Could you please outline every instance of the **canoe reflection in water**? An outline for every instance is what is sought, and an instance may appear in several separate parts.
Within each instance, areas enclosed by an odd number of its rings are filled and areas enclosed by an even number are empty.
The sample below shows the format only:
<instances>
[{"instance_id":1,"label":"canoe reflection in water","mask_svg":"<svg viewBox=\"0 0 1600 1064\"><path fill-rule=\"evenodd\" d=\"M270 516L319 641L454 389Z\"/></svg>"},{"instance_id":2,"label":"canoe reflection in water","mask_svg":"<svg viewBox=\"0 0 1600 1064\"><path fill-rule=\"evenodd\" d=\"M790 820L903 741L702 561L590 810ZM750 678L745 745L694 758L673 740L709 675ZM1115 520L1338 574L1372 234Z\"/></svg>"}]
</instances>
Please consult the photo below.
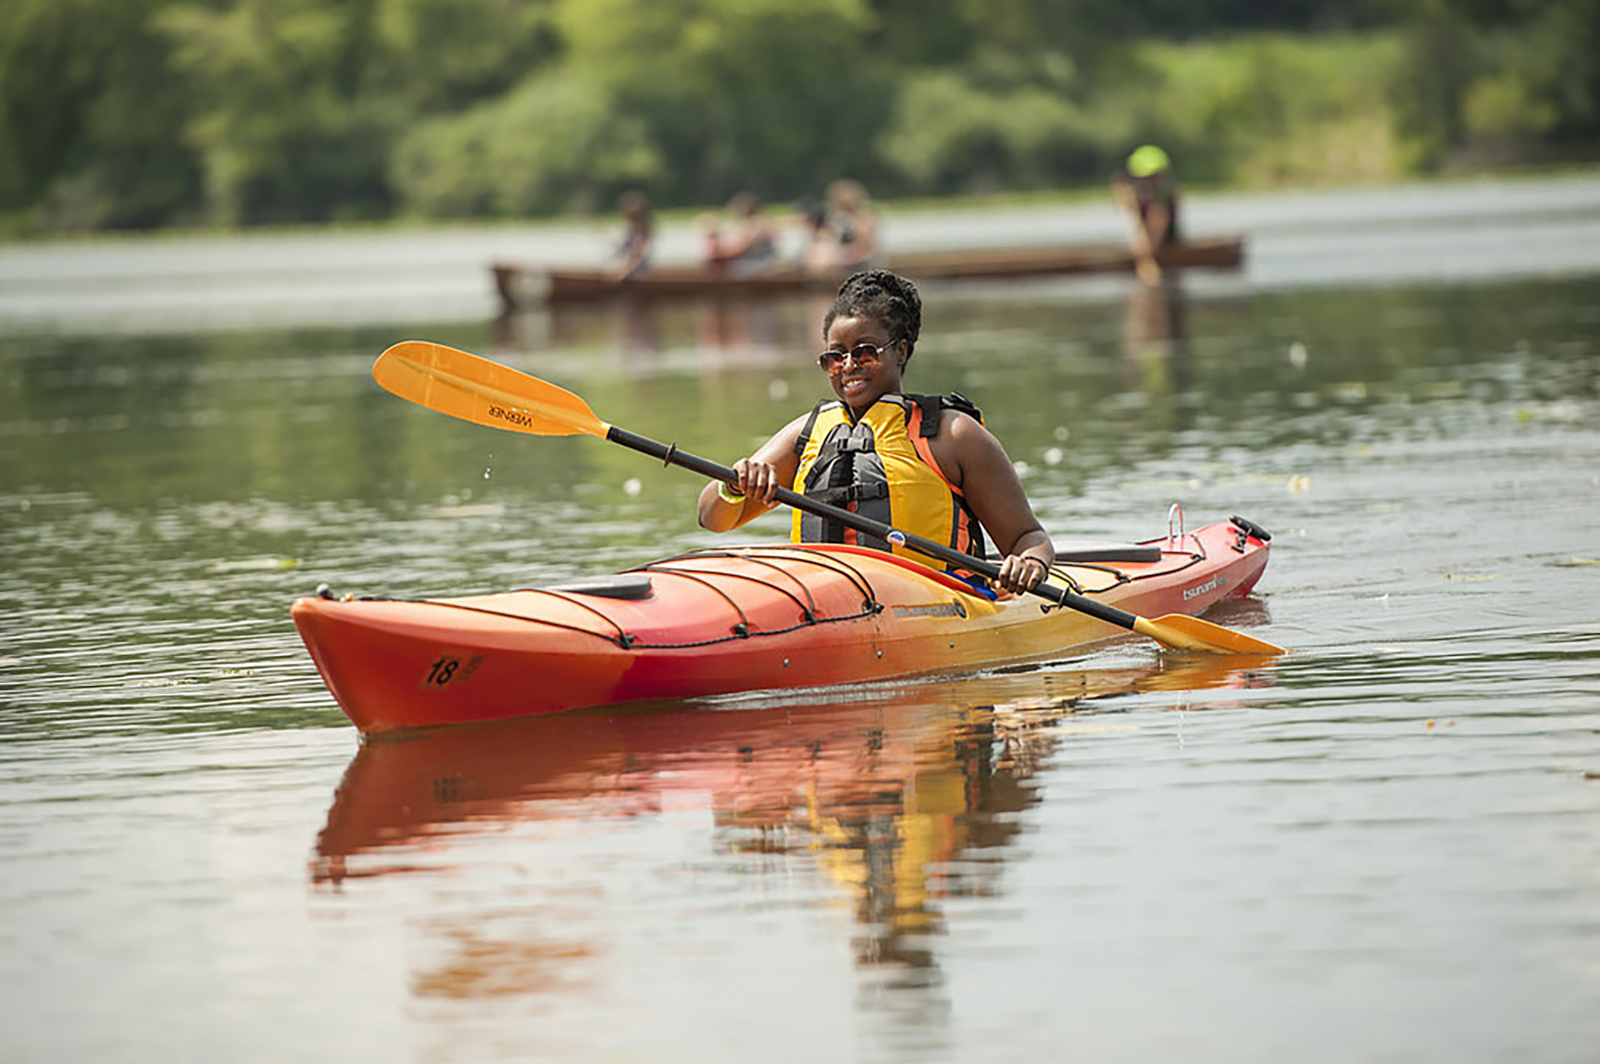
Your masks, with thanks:
<instances>
[{"instance_id":1,"label":"canoe reflection in water","mask_svg":"<svg viewBox=\"0 0 1600 1064\"><path fill-rule=\"evenodd\" d=\"M1118 727L1103 714L1082 714L1109 696L1271 685L1273 667L1258 660L1202 655L1192 659L1169 656L1137 667L1083 671L1059 669L829 693L832 700L811 704L761 702L758 695L607 713L583 712L484 725L451 727L364 742L348 768L316 843L310 874L318 889L343 889L348 880L399 873L454 872L484 856L469 841L521 825L654 816L708 803L715 853L740 858L740 874L821 869L824 893L840 892L862 929L854 947L859 964L923 967L934 963L926 935L941 928L940 898L994 894L1005 845L1022 829L1019 814L1042 799L1030 780L1065 736ZM538 856L518 852L516 863L540 866ZM458 976L469 956L451 963Z\"/></svg>"},{"instance_id":2,"label":"canoe reflection in water","mask_svg":"<svg viewBox=\"0 0 1600 1064\"><path fill-rule=\"evenodd\" d=\"M1187 296L1180 280L1169 277L1155 285L1134 284L1129 287L1122 329L1122 354L1125 390L1145 396L1169 396L1191 388L1193 373L1187 318Z\"/></svg>"}]
</instances>

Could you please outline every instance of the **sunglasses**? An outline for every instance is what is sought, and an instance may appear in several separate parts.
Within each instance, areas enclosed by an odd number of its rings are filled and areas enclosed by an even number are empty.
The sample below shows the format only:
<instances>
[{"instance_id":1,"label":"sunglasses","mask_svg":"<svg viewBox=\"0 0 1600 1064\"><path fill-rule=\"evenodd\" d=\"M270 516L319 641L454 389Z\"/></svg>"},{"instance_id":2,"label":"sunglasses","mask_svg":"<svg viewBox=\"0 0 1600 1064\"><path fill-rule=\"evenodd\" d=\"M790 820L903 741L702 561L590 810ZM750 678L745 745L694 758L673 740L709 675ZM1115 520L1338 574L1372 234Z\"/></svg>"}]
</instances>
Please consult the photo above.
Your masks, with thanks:
<instances>
[{"instance_id":1,"label":"sunglasses","mask_svg":"<svg viewBox=\"0 0 1600 1064\"><path fill-rule=\"evenodd\" d=\"M852 360L856 366L865 369L871 369L879 363L884 352L892 348L897 341L892 341L882 346L864 342L847 351L831 349L823 351L818 357L818 363L821 368L830 373L836 373L841 371L847 359Z\"/></svg>"}]
</instances>

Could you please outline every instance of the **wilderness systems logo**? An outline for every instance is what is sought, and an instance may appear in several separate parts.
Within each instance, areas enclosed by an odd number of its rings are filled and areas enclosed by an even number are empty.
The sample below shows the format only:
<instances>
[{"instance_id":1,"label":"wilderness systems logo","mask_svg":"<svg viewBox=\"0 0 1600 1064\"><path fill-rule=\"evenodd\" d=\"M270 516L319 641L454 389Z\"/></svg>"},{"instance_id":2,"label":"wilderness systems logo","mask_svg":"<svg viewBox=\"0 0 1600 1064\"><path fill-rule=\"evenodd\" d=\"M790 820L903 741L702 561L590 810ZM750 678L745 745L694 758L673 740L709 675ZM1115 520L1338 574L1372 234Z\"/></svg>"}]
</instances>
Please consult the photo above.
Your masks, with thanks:
<instances>
[{"instance_id":1,"label":"wilderness systems logo","mask_svg":"<svg viewBox=\"0 0 1600 1064\"><path fill-rule=\"evenodd\" d=\"M1228 581L1226 576L1219 574L1206 583L1184 590L1183 597L1186 602L1211 592L1227 586Z\"/></svg>"},{"instance_id":2,"label":"wilderness systems logo","mask_svg":"<svg viewBox=\"0 0 1600 1064\"><path fill-rule=\"evenodd\" d=\"M924 605L893 606L892 610L895 616L905 618L951 617L964 618L968 615L963 605L958 601Z\"/></svg>"},{"instance_id":3,"label":"wilderness systems logo","mask_svg":"<svg viewBox=\"0 0 1600 1064\"><path fill-rule=\"evenodd\" d=\"M489 414L491 418L502 420L511 424L525 427L530 426L535 422L533 416L523 411L504 407L491 403L489 407Z\"/></svg>"}]
</instances>

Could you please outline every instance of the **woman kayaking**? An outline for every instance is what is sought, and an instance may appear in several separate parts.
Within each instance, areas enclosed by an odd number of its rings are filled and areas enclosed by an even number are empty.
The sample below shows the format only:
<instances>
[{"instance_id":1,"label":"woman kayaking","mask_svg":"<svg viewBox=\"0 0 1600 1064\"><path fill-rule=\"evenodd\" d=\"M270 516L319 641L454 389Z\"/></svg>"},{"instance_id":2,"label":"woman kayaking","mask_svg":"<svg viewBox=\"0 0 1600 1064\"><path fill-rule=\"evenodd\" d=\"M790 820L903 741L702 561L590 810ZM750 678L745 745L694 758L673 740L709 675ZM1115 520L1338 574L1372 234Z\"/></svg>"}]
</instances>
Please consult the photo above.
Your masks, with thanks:
<instances>
[{"instance_id":1,"label":"woman kayaking","mask_svg":"<svg viewBox=\"0 0 1600 1064\"><path fill-rule=\"evenodd\" d=\"M713 480L699 494L698 520L708 530L722 532L739 526L771 508L778 487L794 490L970 554L982 555L984 531L1002 556L998 584L1006 591L1020 593L1040 584L1055 556L1052 542L1038 521L1008 455L960 397L920 396L901 392L902 379L920 333L922 300L911 281L883 269L856 273L844 282L823 321L824 350L818 359L838 400L824 401L782 428L752 455L736 462L737 489ZM796 510L792 538L797 542L845 542L890 549L890 544Z\"/></svg>"}]
</instances>

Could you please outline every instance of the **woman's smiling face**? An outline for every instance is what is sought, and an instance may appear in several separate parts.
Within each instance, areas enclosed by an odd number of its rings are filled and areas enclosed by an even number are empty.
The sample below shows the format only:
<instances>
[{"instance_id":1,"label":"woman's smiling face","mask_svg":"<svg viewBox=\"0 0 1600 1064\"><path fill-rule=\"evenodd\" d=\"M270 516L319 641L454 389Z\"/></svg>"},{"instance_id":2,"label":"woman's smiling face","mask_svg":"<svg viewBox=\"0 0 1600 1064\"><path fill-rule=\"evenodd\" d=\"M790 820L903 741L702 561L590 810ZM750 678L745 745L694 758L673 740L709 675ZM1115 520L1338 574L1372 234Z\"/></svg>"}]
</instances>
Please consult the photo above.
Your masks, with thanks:
<instances>
[{"instance_id":1,"label":"woman's smiling face","mask_svg":"<svg viewBox=\"0 0 1600 1064\"><path fill-rule=\"evenodd\" d=\"M906 358L904 342L891 339L889 331L883 323L871 317L841 316L834 319L827 330L826 347L831 352L853 352L864 345L879 350L875 361L869 357L861 361L852 356L828 370L833 391L851 409L859 413L886 394L899 391Z\"/></svg>"}]
</instances>

